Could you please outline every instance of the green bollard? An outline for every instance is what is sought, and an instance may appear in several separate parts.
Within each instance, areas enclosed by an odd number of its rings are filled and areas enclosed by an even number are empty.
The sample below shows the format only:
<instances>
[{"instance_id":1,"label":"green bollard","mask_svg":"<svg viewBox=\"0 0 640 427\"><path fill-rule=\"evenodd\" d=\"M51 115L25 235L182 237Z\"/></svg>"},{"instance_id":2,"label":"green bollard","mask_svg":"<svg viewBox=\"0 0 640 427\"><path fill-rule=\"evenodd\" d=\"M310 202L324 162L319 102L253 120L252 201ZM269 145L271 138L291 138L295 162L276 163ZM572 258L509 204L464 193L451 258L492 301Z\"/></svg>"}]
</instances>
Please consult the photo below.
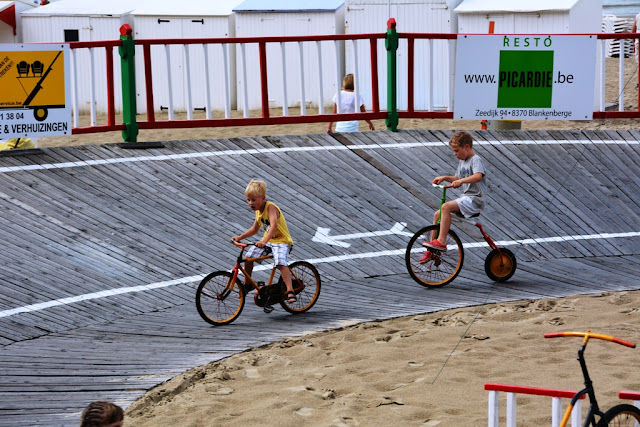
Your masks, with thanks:
<instances>
[{"instance_id":1,"label":"green bollard","mask_svg":"<svg viewBox=\"0 0 640 427\"><path fill-rule=\"evenodd\" d=\"M136 119L136 97L135 74L135 43L132 34L132 29L130 25L125 24L120 27L120 40L122 40L122 46L118 47L121 58L122 89L123 111L123 121L125 125L125 129L121 132L125 142L136 142L139 128Z\"/></svg>"},{"instance_id":2,"label":"green bollard","mask_svg":"<svg viewBox=\"0 0 640 427\"><path fill-rule=\"evenodd\" d=\"M399 117L397 109L397 84L396 61L396 54L398 47L398 35L396 31L396 22L394 18L390 18L387 23L388 28L386 34L385 45L387 52L387 106L388 114L385 123L388 130L396 132L399 121Z\"/></svg>"}]
</instances>

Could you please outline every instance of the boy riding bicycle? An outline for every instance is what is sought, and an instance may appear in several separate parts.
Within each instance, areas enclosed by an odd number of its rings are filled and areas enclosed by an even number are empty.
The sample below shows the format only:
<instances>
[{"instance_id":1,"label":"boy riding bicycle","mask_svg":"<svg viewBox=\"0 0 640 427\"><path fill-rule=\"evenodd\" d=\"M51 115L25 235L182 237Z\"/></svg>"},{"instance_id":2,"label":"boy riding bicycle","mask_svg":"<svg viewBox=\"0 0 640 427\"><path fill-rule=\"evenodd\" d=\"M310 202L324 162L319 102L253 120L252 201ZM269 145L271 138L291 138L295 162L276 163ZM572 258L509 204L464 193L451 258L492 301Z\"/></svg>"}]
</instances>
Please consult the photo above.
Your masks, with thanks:
<instances>
[{"instance_id":1,"label":"boy riding bicycle","mask_svg":"<svg viewBox=\"0 0 640 427\"><path fill-rule=\"evenodd\" d=\"M249 247L245 253L246 258L260 257L272 253L275 264L279 271L287 289L287 302L292 303L297 302L288 265L288 257L293 245L293 241L287 227L286 221L279 207L266 199L266 182L257 180L252 180L245 189L245 194L248 205L255 213L255 219L253 226L240 235L231 237L231 240L239 241L257 234L261 227L265 230L262 240L258 241L254 246ZM245 261L245 270L249 276L253 269L253 261Z\"/></svg>"},{"instance_id":2,"label":"boy riding bicycle","mask_svg":"<svg viewBox=\"0 0 640 427\"><path fill-rule=\"evenodd\" d=\"M441 210L435 210L433 224L440 222L440 227L438 237L432 236L432 241L423 243L425 247L442 251L447 251L446 237L451 225L451 214L455 213L468 218L479 215L485 206L485 196L487 192L486 173L482 158L473 153L473 139L469 133L462 131L454 134L450 139L449 144L459 161L455 176L438 176L433 180L433 184L439 184L445 181L451 183L450 187L456 188L462 187L463 195L457 199L446 202L441 206ZM431 259L432 254L428 249L418 262L425 263Z\"/></svg>"}]
</instances>

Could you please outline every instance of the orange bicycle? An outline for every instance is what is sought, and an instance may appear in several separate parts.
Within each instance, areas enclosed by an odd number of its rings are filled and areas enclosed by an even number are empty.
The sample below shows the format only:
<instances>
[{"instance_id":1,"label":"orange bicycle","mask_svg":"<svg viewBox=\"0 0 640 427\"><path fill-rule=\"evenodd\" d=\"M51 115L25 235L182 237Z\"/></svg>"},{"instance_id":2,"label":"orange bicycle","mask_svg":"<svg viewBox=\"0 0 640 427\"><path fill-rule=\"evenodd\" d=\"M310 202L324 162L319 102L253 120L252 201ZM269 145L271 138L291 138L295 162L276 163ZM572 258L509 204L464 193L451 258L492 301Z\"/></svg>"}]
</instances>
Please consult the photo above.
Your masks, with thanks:
<instances>
[{"instance_id":1,"label":"orange bicycle","mask_svg":"<svg viewBox=\"0 0 640 427\"><path fill-rule=\"evenodd\" d=\"M207 322L213 325L224 325L233 322L242 312L245 302L245 297L250 290L255 290L254 299L255 304L263 308L267 314L274 310L273 305L279 303L283 309L290 313L301 313L310 309L318 299L321 287L320 277L315 267L307 261L297 261L289 265L296 302L289 302L286 297L286 286L281 276L274 281L278 269L273 267L267 284L255 281L246 271L242 265L245 261L260 261L273 258L272 254L253 258L243 258L244 251L250 244L235 242L233 244L241 248L235 264L231 271L216 271L206 276L201 282L196 293L196 306L199 314ZM238 279L239 273L243 273L245 285Z\"/></svg>"},{"instance_id":2,"label":"orange bicycle","mask_svg":"<svg viewBox=\"0 0 640 427\"><path fill-rule=\"evenodd\" d=\"M548 333L544 335L545 338L566 337L583 337L583 343L579 350L577 359L580 364L584 379L585 388L579 391L575 394L566 410L560 425L560 427L565 427L571 415L573 408L578 400L585 394L588 396L590 404L583 426L602 427L610 426L631 427L640 425L640 409L630 404L619 404L614 406L605 412L601 411L598 405L595 394L592 381L587 370L584 354L590 338L595 338L609 341L629 347L635 348L636 344L616 337L588 332L566 332Z\"/></svg>"}]
</instances>

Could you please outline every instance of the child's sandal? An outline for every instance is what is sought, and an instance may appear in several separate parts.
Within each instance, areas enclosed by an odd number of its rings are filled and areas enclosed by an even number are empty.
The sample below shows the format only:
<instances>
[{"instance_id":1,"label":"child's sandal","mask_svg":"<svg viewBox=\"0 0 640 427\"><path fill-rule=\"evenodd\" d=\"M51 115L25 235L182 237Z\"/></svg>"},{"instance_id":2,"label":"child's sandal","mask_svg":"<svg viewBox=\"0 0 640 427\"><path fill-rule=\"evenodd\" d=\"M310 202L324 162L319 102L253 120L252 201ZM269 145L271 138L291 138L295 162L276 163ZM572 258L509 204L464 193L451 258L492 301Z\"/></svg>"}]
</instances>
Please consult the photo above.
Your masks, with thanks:
<instances>
[{"instance_id":1,"label":"child's sandal","mask_svg":"<svg viewBox=\"0 0 640 427\"><path fill-rule=\"evenodd\" d=\"M295 292L291 291L287 291L286 296L287 294L287 302L289 303L293 303L297 302L297 299L295 295Z\"/></svg>"}]
</instances>

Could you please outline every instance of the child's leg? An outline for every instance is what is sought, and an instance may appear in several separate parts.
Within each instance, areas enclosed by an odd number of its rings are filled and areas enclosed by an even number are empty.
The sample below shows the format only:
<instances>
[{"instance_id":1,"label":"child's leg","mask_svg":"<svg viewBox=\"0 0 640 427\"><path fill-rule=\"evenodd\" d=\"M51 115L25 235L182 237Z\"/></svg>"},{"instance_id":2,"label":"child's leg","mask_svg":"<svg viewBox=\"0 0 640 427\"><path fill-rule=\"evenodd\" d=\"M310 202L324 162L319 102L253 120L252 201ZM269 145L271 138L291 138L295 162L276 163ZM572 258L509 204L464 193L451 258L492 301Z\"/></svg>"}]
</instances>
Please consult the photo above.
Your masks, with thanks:
<instances>
[{"instance_id":1,"label":"child's leg","mask_svg":"<svg viewBox=\"0 0 640 427\"><path fill-rule=\"evenodd\" d=\"M267 254L269 252L264 248L259 248L255 246L249 246L244 254L246 259L259 257ZM244 268L248 276L251 276L253 269L254 265L254 261L247 260L244 264ZM247 279L245 276L244 284L251 286L248 290L252 289L253 287Z\"/></svg>"},{"instance_id":2,"label":"child's leg","mask_svg":"<svg viewBox=\"0 0 640 427\"><path fill-rule=\"evenodd\" d=\"M434 213L433 224L438 224L440 214L440 210L436 210ZM433 240L437 239L437 234L435 230L431 232L431 240Z\"/></svg>"},{"instance_id":3,"label":"child's leg","mask_svg":"<svg viewBox=\"0 0 640 427\"><path fill-rule=\"evenodd\" d=\"M291 276L288 266L280 265L277 266L277 267L286 286L288 293L289 291L293 292L293 288Z\"/></svg>"},{"instance_id":4,"label":"child's leg","mask_svg":"<svg viewBox=\"0 0 640 427\"><path fill-rule=\"evenodd\" d=\"M270 245L274 258L274 262L279 271L287 289L286 297L289 303L293 303L296 302L295 294L293 289L292 280L288 264L288 255L291 249L291 246L286 244L278 244L274 245Z\"/></svg>"},{"instance_id":5,"label":"child's leg","mask_svg":"<svg viewBox=\"0 0 640 427\"><path fill-rule=\"evenodd\" d=\"M245 263L244 268L247 274L247 275L251 276L252 270L253 270L254 262L252 261L245 261ZM246 286L248 283L248 281L246 277L245 276L244 283Z\"/></svg>"},{"instance_id":6,"label":"child's leg","mask_svg":"<svg viewBox=\"0 0 640 427\"><path fill-rule=\"evenodd\" d=\"M446 244L446 237L451 225L451 214L454 212L459 212L460 210L457 201L453 200L448 202L447 202L442 205L442 216L440 219L440 228L439 235L437 240L442 244Z\"/></svg>"}]
</instances>

